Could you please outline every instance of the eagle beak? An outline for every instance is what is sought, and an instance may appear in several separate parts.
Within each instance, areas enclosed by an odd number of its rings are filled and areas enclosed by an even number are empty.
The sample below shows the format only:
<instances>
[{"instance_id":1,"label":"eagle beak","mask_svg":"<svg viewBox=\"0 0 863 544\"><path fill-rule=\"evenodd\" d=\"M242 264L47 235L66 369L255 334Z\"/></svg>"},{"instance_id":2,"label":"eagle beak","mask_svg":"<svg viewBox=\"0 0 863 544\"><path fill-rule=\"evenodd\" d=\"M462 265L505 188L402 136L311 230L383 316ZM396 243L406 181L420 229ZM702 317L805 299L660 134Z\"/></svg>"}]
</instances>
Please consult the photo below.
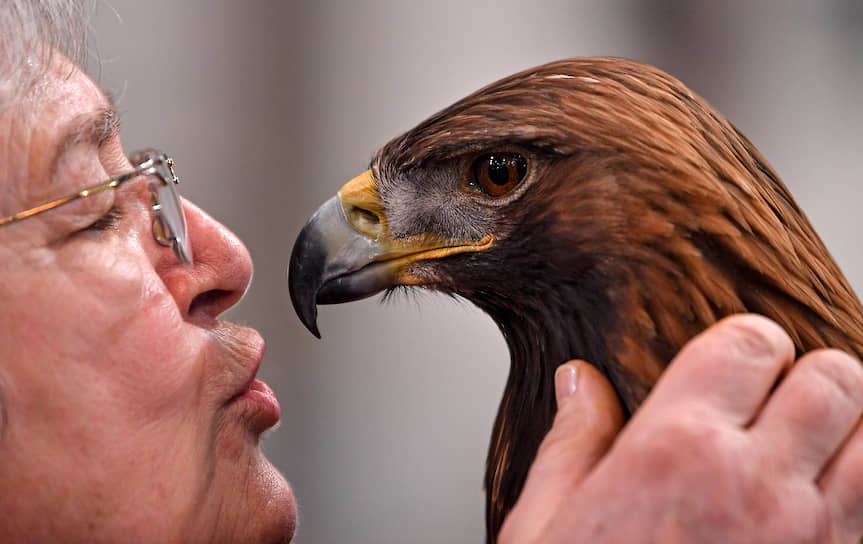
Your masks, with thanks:
<instances>
[{"instance_id":1,"label":"eagle beak","mask_svg":"<svg viewBox=\"0 0 863 544\"><path fill-rule=\"evenodd\" d=\"M423 279L409 273L409 267L416 262L471 251L483 251L495 243L491 234L477 241L455 241L439 235L426 233L415 236L399 236L396 240L391 236L384 207L372 171L368 170L343 186L336 195L321 206L301 230L293 249L288 270L290 295L295 310L303 323L316 337L321 338L316 323L318 304L336 304L366 298L388 288L400 285L423 285Z\"/></svg>"}]
</instances>

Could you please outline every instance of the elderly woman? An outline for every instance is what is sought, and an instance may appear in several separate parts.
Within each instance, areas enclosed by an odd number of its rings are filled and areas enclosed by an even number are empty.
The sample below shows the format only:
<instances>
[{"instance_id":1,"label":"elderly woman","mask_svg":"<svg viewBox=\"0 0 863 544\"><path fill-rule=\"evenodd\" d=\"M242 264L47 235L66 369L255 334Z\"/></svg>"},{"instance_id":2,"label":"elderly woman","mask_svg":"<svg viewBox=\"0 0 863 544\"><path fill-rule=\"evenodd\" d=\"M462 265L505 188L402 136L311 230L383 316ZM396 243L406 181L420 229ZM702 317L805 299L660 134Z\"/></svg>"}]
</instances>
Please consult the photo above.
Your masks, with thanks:
<instances>
[{"instance_id":1,"label":"elderly woman","mask_svg":"<svg viewBox=\"0 0 863 544\"><path fill-rule=\"evenodd\" d=\"M256 331L219 320L219 314L237 302L250 281L252 266L247 250L236 237L202 211L177 197L172 160L156 150L146 150L127 159L119 139L117 114L103 92L69 59L81 48L75 10L58 2L4 2L0 11L3 43L0 78L0 265L2 308L0 312L0 386L3 398L0 474L0 542L130 541L171 542L218 539L237 542L286 541L294 531L296 512L290 487L258 449L260 434L279 420L279 407L271 390L255 378L265 345Z\"/></svg>"},{"instance_id":2,"label":"elderly woman","mask_svg":"<svg viewBox=\"0 0 863 544\"><path fill-rule=\"evenodd\" d=\"M77 4L55 0L0 0L0 327L0 542L288 542L296 529L296 508L290 487L259 450L260 434L279 420L279 406L271 390L255 378L265 345L256 331L219 320L220 314L239 300L250 281L252 264L244 245L224 227L178 195L173 160L154 148L126 155L120 143L117 114L103 92L77 67L84 19ZM794 354L788 337L773 323L751 316L724 321L684 349L633 421L621 432L621 408L609 384L585 362L562 365L556 378L560 412L531 472L522 497L504 527L501 542L752 542L855 542L863 533L863 434L857 425L863 409L863 370L851 357L830 351L811 353L789 371Z\"/></svg>"}]
</instances>

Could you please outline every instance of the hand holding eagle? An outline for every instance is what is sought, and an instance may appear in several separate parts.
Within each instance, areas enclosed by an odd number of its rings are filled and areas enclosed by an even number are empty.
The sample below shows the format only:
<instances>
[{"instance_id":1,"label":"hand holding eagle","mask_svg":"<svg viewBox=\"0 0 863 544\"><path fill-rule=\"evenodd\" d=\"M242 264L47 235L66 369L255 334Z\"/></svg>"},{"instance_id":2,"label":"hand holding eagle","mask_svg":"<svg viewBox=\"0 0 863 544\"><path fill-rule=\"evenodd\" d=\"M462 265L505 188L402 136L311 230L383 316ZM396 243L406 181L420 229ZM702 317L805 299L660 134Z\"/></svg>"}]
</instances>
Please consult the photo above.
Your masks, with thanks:
<instances>
[{"instance_id":1,"label":"hand holding eagle","mask_svg":"<svg viewBox=\"0 0 863 544\"><path fill-rule=\"evenodd\" d=\"M630 413L638 407L667 364L687 341L726 315L744 312L762 313L784 327L800 353L829 345L863 358L863 308L832 258L785 186L753 145L713 108L678 81L653 67L622 59L582 58L547 64L500 80L452 105L384 146L376 155L369 170L347 184L311 218L297 239L289 268L291 297L301 320L316 334L316 305L351 301L399 286L420 286L467 298L490 315L504 334L511 356L511 370L492 435L486 477L488 531L492 541L518 496L538 446L550 426L555 412L554 371L560 363L573 358L588 360L607 374Z\"/></svg>"}]
</instances>

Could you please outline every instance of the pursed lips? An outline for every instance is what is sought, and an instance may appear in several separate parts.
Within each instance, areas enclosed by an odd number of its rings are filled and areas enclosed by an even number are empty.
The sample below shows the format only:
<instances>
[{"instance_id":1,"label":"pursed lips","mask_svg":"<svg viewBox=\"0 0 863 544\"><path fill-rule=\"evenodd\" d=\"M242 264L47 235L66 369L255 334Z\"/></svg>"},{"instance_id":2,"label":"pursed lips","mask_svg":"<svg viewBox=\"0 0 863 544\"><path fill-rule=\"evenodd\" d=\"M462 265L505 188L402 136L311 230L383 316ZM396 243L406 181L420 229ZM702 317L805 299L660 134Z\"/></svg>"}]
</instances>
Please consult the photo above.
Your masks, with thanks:
<instances>
[{"instance_id":1,"label":"pursed lips","mask_svg":"<svg viewBox=\"0 0 863 544\"><path fill-rule=\"evenodd\" d=\"M227 405L238 407L242 419L247 421L251 430L258 434L278 423L280 416L280 407L274 391L256 376L261 364L266 348L265 341L257 330L226 323L216 329L221 349L228 351L233 364L237 365L234 370L242 370L242 380L234 391L233 396L227 401Z\"/></svg>"}]
</instances>

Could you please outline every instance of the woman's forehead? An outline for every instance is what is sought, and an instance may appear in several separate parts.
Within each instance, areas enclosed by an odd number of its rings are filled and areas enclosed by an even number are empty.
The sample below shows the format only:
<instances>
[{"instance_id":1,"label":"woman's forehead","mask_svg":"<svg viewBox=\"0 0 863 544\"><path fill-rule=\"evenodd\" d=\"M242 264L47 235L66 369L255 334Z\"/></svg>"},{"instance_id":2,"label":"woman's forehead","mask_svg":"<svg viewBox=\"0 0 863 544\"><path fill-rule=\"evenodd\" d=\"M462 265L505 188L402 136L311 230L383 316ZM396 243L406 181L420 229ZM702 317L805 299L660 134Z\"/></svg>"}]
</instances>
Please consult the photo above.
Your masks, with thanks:
<instances>
[{"instance_id":1,"label":"woman's forehead","mask_svg":"<svg viewBox=\"0 0 863 544\"><path fill-rule=\"evenodd\" d=\"M55 58L55 63L28 95L12 104L0 112L0 157L3 165L0 169L0 213L14 213L17 208L40 199L54 197L54 169L63 153L70 145L92 141L95 150L103 137L99 133L100 129L116 134L116 120L113 108L106 96L90 78L63 58Z\"/></svg>"}]
</instances>

